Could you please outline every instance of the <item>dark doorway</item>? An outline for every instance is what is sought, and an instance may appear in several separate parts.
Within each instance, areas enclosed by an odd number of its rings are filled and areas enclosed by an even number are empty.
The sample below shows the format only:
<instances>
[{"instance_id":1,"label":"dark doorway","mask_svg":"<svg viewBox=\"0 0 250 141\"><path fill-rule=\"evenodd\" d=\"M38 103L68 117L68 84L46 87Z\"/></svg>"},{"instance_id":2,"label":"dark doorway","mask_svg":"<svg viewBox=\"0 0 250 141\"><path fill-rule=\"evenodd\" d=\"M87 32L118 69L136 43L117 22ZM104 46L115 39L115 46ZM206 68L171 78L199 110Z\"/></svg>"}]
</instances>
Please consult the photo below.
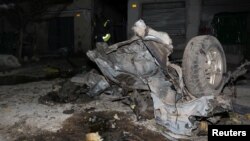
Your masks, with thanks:
<instances>
[{"instance_id":1,"label":"dark doorway","mask_svg":"<svg viewBox=\"0 0 250 141\"><path fill-rule=\"evenodd\" d=\"M61 48L65 48L68 50L73 50L74 46L74 17L59 17L49 21L49 26L48 32L49 32L48 36L48 40L49 48L51 51L55 51Z\"/></svg>"}]
</instances>

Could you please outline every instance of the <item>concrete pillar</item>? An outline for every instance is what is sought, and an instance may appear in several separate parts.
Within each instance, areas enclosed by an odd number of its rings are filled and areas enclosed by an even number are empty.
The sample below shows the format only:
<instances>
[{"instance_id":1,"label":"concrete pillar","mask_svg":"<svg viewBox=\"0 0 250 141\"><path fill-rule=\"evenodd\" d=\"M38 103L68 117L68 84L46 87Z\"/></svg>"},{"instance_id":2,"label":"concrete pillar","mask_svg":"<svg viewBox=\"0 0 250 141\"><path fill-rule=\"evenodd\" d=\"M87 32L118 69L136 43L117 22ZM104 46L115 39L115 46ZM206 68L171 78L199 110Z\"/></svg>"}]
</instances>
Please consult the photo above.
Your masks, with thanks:
<instances>
[{"instance_id":1,"label":"concrete pillar","mask_svg":"<svg viewBox=\"0 0 250 141\"><path fill-rule=\"evenodd\" d=\"M72 6L72 9L79 11L80 16L76 16L75 14L74 21L74 40L75 38L74 45L74 51L76 52L81 51L86 52L91 49L91 36L92 31L91 24L91 16L92 0L74 0L74 2Z\"/></svg>"},{"instance_id":2,"label":"concrete pillar","mask_svg":"<svg viewBox=\"0 0 250 141\"><path fill-rule=\"evenodd\" d=\"M91 15L90 11L86 10L83 10L79 13L81 13L81 16L75 16L74 21L74 36L75 42L74 44L75 48L75 52L81 51L86 52L91 49L91 19Z\"/></svg>"},{"instance_id":3,"label":"concrete pillar","mask_svg":"<svg viewBox=\"0 0 250 141\"><path fill-rule=\"evenodd\" d=\"M129 38L133 36L133 32L131 30L132 27L135 22L136 21L140 18L141 4L140 0L128 0L128 13L127 17L128 15L127 20L128 18L127 23L127 37ZM132 7L132 4L136 4L137 7L135 8Z\"/></svg>"},{"instance_id":4,"label":"concrete pillar","mask_svg":"<svg viewBox=\"0 0 250 141\"><path fill-rule=\"evenodd\" d=\"M187 9L186 16L186 39L189 40L193 37L198 35L200 22L201 16L201 12L202 0L186 0L186 11Z\"/></svg>"}]
</instances>

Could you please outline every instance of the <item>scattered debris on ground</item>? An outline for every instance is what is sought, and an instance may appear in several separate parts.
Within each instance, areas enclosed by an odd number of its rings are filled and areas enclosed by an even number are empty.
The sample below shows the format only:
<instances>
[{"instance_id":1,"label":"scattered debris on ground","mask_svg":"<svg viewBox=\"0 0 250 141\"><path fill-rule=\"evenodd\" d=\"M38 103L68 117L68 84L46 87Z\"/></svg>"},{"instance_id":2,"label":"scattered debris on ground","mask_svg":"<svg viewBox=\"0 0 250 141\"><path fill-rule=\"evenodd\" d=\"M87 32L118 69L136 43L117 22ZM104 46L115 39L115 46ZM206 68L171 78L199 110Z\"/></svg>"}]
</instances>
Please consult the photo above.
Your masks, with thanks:
<instances>
[{"instance_id":1,"label":"scattered debris on ground","mask_svg":"<svg viewBox=\"0 0 250 141\"><path fill-rule=\"evenodd\" d=\"M167 141L165 137L160 134L160 133L149 130L142 126L134 124L126 113L116 112L98 112L84 113L76 114L71 117L64 122L63 128L55 133L41 133L40 135L32 136L29 135L18 138L17 141L22 140L31 141L35 140L36 141L48 141L52 140L57 141L64 141L69 140L74 141L85 140L87 134L88 138L86 141L90 138L95 138L99 141L101 137L104 141L126 141L130 140L137 141L151 141L156 139L156 137L158 141ZM114 115L120 116L120 120L114 119Z\"/></svg>"}]
</instances>

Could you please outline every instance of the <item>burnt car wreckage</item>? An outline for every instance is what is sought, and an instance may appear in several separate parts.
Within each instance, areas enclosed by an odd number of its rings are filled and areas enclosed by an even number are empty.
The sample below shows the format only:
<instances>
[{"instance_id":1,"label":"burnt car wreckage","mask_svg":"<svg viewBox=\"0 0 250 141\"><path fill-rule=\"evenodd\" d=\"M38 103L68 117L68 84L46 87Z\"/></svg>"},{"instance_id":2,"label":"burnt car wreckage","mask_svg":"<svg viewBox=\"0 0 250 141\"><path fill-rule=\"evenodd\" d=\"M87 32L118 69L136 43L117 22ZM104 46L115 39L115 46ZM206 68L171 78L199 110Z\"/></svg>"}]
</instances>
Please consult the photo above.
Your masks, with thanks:
<instances>
[{"instance_id":1,"label":"burnt car wreckage","mask_svg":"<svg viewBox=\"0 0 250 141\"><path fill-rule=\"evenodd\" d=\"M87 56L96 63L103 75L98 74L94 71L91 71L85 75L71 78L71 82L87 85L88 89L85 93L92 97L98 96L101 93L113 91L114 95L118 93L122 95L120 99L128 103L134 111L139 119L143 118L144 113L151 107L153 112L151 116L153 116L158 124L163 127L162 133L167 137L182 138L186 138L196 136L202 119L205 119L211 123L217 122L218 118L215 114L231 110L231 101L229 97L220 93L224 87L224 85L239 75L244 74L246 71L243 66L233 73L227 73L225 56L221 45L215 37L207 35L199 36L195 37L189 41L184 52L182 67L169 61L169 57L173 51L172 41L167 33L156 31L145 24L143 20L139 20L134 25L132 29L135 34L131 39L109 46L105 43L97 43L96 49L87 52Z\"/></svg>"},{"instance_id":2,"label":"burnt car wreckage","mask_svg":"<svg viewBox=\"0 0 250 141\"><path fill-rule=\"evenodd\" d=\"M224 85L226 79L225 75L226 69L225 55L221 46L217 39L211 36L199 36L192 39L188 44L185 51L183 61L183 68L169 61L169 56L173 51L172 41L167 33L156 31L149 27L141 19L135 23L133 30L136 35L129 40L108 46L104 43L98 43L96 49L87 53L88 57L97 64L105 78L100 76L99 81L93 85L88 84L91 88L88 94L94 96L99 94L110 87L109 81L117 85L131 95L141 93L152 96L154 108L154 115L157 123L165 127L174 134L186 136L192 136L195 132L192 131L197 128L199 122L196 117L202 117L211 118L216 113L231 110L230 99L222 95L219 95ZM147 104L144 105L137 109L139 114L144 112L147 108ZM163 132L167 134L171 132ZM90 78L97 78L95 76Z\"/></svg>"}]
</instances>

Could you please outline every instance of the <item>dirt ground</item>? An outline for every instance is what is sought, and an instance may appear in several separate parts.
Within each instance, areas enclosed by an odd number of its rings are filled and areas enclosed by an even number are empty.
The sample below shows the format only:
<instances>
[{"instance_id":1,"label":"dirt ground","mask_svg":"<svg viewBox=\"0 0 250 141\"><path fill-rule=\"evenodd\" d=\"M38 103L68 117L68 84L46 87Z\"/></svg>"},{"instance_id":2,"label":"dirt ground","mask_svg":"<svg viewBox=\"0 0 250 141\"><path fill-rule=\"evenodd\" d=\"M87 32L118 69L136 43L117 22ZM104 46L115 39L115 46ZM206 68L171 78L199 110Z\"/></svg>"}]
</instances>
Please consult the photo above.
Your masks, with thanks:
<instances>
[{"instance_id":1,"label":"dirt ground","mask_svg":"<svg viewBox=\"0 0 250 141\"><path fill-rule=\"evenodd\" d=\"M159 133L149 130L144 127L140 125L136 125L129 117L126 113L116 112L96 112L75 114L63 123L63 128L59 130L55 133L47 132L43 132L37 135L31 136L25 135L15 140L20 141L49 141L53 140L56 141L74 141L85 140L86 133L94 132L98 132L104 141L151 141L156 139L156 137L158 141L166 141L166 138ZM117 115L120 119L115 119L113 115Z\"/></svg>"},{"instance_id":2,"label":"dirt ground","mask_svg":"<svg viewBox=\"0 0 250 141\"><path fill-rule=\"evenodd\" d=\"M155 140L160 141L164 141L168 140L160 133L161 128L155 123L154 119L150 120L137 121L137 119L130 107L120 102L111 102L118 96L102 94L96 98L91 98L86 95L81 95L75 102L64 103L56 101L56 97L46 97L47 93L51 91L54 84L62 81L62 78L49 81L42 81L16 85L0 86L0 141L80 141L78 140L84 141L86 133L94 132L98 132L104 141L150 141ZM225 114L218 124L250 124L250 114L242 115L231 112Z\"/></svg>"},{"instance_id":3,"label":"dirt ground","mask_svg":"<svg viewBox=\"0 0 250 141\"><path fill-rule=\"evenodd\" d=\"M83 95L84 96L79 97L77 101L69 103L59 103L48 101L47 103L43 103L39 100L41 96L45 96L52 89L52 85L60 81L60 79L56 79L51 81L44 81L21 84L11 86L0 86L0 141L49 141L53 140L58 141L64 141L85 140L86 133L93 132L98 132L105 141L147 141L155 140L155 138L160 141L167 140L164 136L160 134L154 121L155 120L137 121L136 117L130 108L120 102L111 102L116 96L103 94L94 99Z\"/></svg>"}]
</instances>

